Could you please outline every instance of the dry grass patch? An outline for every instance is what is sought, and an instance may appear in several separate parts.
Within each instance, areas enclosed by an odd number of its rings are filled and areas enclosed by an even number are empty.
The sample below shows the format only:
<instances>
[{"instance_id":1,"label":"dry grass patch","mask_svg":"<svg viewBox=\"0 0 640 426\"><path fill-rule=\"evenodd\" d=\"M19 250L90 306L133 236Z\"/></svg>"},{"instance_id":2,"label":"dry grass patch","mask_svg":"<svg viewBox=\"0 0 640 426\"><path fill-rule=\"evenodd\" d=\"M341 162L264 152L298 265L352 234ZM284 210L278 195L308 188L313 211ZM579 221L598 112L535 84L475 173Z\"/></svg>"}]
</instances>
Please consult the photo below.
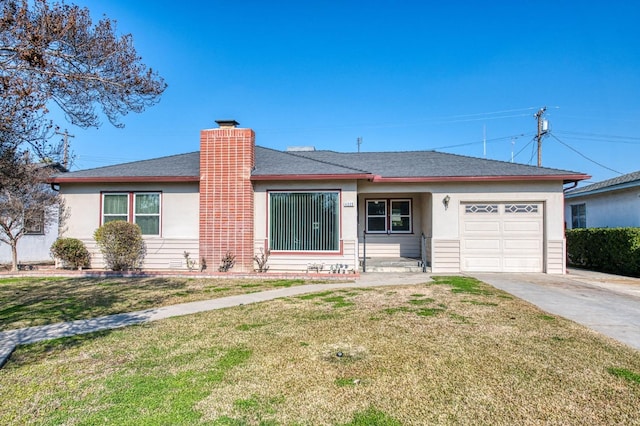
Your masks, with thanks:
<instances>
[{"instance_id":1,"label":"dry grass patch","mask_svg":"<svg viewBox=\"0 0 640 426\"><path fill-rule=\"evenodd\" d=\"M253 280L239 279L173 278L57 278L10 278L0 279L0 331L6 330L95 317L208 299L305 284L315 282L298 279L278 280L257 279Z\"/></svg>"},{"instance_id":2,"label":"dry grass patch","mask_svg":"<svg viewBox=\"0 0 640 426\"><path fill-rule=\"evenodd\" d=\"M636 379L640 371L638 352L563 319L549 316L520 300L502 298L503 293L475 281L466 292L442 279L436 284L364 291L340 290L311 297L296 297L173 319L92 336L80 341L61 340L45 351L42 344L20 348L0 374L0 398L4 403L0 418L1 424L162 424L277 425L570 424L640 424L640 386ZM421 316L422 309L439 309L435 315ZM337 304L336 297L352 305Z\"/></svg>"}]
</instances>

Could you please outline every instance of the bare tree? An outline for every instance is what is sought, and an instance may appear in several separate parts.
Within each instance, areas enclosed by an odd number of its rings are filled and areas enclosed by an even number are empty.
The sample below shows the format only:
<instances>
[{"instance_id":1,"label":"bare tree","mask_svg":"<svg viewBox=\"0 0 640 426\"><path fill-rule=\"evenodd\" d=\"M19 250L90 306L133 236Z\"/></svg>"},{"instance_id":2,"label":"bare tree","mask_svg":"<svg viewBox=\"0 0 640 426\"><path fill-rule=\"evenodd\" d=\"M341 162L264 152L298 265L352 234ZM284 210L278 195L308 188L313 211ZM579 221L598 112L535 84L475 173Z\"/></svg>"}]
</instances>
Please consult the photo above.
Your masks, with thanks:
<instances>
[{"instance_id":1,"label":"bare tree","mask_svg":"<svg viewBox=\"0 0 640 426\"><path fill-rule=\"evenodd\" d=\"M19 240L28 232L35 229L45 232L50 226L59 226L59 221L63 221L65 216L63 200L59 196L46 182L54 170L51 166L43 164L32 164L26 159L19 164L22 169L20 178L5 179L4 185L0 190L0 241L10 245L12 252L12 270L16 271L18 267L17 245Z\"/></svg>"},{"instance_id":2,"label":"bare tree","mask_svg":"<svg viewBox=\"0 0 640 426\"><path fill-rule=\"evenodd\" d=\"M131 34L117 36L115 22L105 17L94 25L88 9L69 4L39 0L0 0L0 149L4 150L25 146L41 159L51 157L53 147L46 142L53 134L54 124L48 117L50 105L57 104L72 124L82 127L100 127L100 121L96 106L100 106L102 114L115 126L122 127L121 117L131 112L142 112L147 107L156 104L167 86L155 71L143 64L134 47Z\"/></svg>"}]
</instances>

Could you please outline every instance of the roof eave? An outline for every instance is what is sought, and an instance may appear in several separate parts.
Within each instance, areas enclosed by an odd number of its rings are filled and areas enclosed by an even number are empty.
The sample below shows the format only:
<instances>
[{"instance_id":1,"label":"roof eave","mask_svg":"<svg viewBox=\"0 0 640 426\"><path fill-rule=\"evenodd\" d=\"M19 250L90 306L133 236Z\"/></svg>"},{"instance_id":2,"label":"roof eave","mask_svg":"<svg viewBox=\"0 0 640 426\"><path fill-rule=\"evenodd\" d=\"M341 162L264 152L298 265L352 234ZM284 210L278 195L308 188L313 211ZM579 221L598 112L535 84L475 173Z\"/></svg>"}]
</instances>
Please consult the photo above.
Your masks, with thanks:
<instances>
[{"instance_id":1,"label":"roof eave","mask_svg":"<svg viewBox=\"0 0 640 426\"><path fill-rule=\"evenodd\" d=\"M107 177L81 177L60 176L49 179L49 183L63 184L64 183L123 183L156 182L200 182L200 176L125 176L113 177L115 176Z\"/></svg>"},{"instance_id":2,"label":"roof eave","mask_svg":"<svg viewBox=\"0 0 640 426\"><path fill-rule=\"evenodd\" d=\"M570 192L565 195L566 198L575 198L585 196L595 195L603 193L613 192L633 188L640 187L640 181L635 181L629 182L623 184L613 185L601 188L591 190L583 191L575 193L570 193Z\"/></svg>"},{"instance_id":3,"label":"roof eave","mask_svg":"<svg viewBox=\"0 0 640 426\"><path fill-rule=\"evenodd\" d=\"M502 181L556 181L561 180L565 183L575 182L590 178L590 175L576 174L568 175L510 175L488 176L443 176L421 177L392 177L374 176L373 182L399 182L409 183L432 182L479 182Z\"/></svg>"}]
</instances>

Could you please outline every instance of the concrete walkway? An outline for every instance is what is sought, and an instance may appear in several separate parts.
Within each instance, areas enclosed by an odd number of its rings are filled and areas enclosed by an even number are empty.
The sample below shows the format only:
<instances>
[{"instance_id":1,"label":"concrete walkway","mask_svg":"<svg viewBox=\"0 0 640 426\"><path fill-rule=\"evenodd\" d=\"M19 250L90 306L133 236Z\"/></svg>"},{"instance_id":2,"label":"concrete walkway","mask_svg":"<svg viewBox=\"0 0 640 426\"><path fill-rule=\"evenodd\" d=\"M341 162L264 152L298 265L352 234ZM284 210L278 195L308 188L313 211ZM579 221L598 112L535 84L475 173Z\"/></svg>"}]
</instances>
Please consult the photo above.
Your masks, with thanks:
<instances>
[{"instance_id":1,"label":"concrete walkway","mask_svg":"<svg viewBox=\"0 0 640 426\"><path fill-rule=\"evenodd\" d=\"M18 329L0 332L0 367L4 364L17 345L34 343L41 341L118 328L162 319L260 302L281 298L334 289L381 286L391 286L417 284L430 281L430 275L422 273L399 274L389 273L363 274L353 282L340 281L323 284L311 284L253 293L187 303L150 309L128 313L117 314L94 318Z\"/></svg>"},{"instance_id":2,"label":"concrete walkway","mask_svg":"<svg viewBox=\"0 0 640 426\"><path fill-rule=\"evenodd\" d=\"M640 279L580 270L570 269L566 275L528 274L473 274L473 276L493 286L531 303L549 313L567 318L635 348L640 350Z\"/></svg>"}]
</instances>

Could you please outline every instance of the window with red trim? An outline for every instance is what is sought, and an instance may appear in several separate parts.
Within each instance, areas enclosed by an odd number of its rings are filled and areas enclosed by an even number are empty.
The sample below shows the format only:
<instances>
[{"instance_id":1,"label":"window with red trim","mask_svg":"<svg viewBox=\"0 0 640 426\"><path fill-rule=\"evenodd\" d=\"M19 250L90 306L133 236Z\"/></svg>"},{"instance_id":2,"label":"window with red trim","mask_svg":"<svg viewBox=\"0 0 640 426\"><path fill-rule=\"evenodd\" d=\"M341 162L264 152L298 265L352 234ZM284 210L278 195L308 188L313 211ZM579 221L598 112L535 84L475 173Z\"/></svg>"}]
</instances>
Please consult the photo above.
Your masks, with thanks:
<instances>
[{"instance_id":1,"label":"window with red trim","mask_svg":"<svg viewBox=\"0 0 640 426\"><path fill-rule=\"evenodd\" d=\"M123 220L138 224L140 227L143 235L160 235L160 193L156 192L128 192L124 193L104 193L102 203L102 224L117 220Z\"/></svg>"}]
</instances>

